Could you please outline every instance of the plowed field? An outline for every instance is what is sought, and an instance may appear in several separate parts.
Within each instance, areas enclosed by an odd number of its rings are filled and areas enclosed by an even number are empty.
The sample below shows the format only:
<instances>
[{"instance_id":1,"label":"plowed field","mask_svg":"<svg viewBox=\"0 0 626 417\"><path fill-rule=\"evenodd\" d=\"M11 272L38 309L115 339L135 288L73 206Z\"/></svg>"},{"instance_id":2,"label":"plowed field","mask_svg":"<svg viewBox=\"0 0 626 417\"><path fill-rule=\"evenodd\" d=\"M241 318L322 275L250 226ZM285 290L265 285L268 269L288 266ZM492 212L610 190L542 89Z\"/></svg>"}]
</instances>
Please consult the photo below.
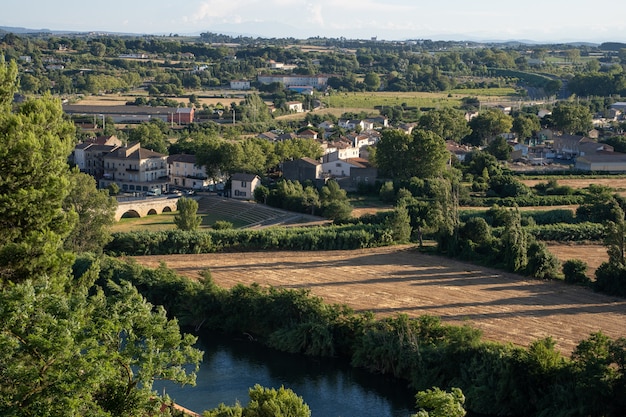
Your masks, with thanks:
<instances>
[{"instance_id":1,"label":"plowed field","mask_svg":"<svg viewBox=\"0 0 626 417\"><path fill-rule=\"evenodd\" d=\"M254 283L289 288L306 288L329 303L347 304L357 311L372 311L380 317L404 312L410 316L433 315L441 317L444 322L454 324L467 323L482 330L485 339L527 346L536 339L552 336L557 343L557 348L565 354L570 354L579 341L586 338L593 332L601 331L613 338L626 337L626 300L606 296L562 283L531 280L512 274L466 264L445 258L418 253L410 245L348 251L306 252L267 252L136 257L138 263L154 268L163 260L169 267L188 277L197 278L200 271L209 268L216 283L227 289L238 283L249 284Z\"/></svg>"}]
</instances>

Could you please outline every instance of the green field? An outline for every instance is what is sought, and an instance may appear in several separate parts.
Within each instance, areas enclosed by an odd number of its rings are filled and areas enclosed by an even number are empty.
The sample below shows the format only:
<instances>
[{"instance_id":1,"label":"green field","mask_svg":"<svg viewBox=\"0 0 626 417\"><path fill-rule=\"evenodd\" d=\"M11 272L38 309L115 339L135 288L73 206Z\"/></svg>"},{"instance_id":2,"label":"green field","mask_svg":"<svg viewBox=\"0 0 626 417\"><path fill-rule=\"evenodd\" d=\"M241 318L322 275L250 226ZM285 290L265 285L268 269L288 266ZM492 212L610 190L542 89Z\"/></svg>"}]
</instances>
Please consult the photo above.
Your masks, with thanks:
<instances>
[{"instance_id":1,"label":"green field","mask_svg":"<svg viewBox=\"0 0 626 417\"><path fill-rule=\"evenodd\" d=\"M515 89L510 87L503 87L501 88L487 88L479 89L481 88L471 89L455 89L450 91L450 94L457 95L464 97L470 96L495 98L499 97L509 99L512 97L517 96L517 93Z\"/></svg>"},{"instance_id":2,"label":"green field","mask_svg":"<svg viewBox=\"0 0 626 417\"><path fill-rule=\"evenodd\" d=\"M345 93L337 93L321 98L325 105L334 108L352 108L373 109L380 106L390 107L395 106L415 107L420 108L425 107L434 108L459 106L460 102L460 98L448 97L448 93L395 92L347 92Z\"/></svg>"},{"instance_id":3,"label":"green field","mask_svg":"<svg viewBox=\"0 0 626 417\"><path fill-rule=\"evenodd\" d=\"M491 89L463 89L453 90L449 92L436 93L416 92L356 92L336 93L322 98L323 103L329 107L336 108L350 108L373 109L380 106L401 106L419 108L433 108L452 107L459 106L463 97L477 97L482 101L493 101L499 99L504 101L508 101L517 94L514 88L493 88Z\"/></svg>"}]
</instances>

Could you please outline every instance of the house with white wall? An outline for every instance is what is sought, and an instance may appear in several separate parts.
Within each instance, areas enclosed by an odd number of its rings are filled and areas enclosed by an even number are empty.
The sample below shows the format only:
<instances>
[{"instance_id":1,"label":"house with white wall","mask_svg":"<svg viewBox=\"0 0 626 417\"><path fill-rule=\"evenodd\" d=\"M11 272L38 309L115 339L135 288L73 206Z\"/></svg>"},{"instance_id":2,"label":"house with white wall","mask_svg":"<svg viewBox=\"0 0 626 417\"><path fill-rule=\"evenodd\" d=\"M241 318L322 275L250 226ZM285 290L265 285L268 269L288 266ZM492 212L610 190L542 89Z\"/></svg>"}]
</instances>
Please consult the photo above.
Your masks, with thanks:
<instances>
[{"instance_id":1,"label":"house with white wall","mask_svg":"<svg viewBox=\"0 0 626 417\"><path fill-rule=\"evenodd\" d=\"M254 200L254 191L257 187L261 185L261 181L260 177L254 174L236 173L231 176L231 197L236 199L249 200Z\"/></svg>"}]
</instances>

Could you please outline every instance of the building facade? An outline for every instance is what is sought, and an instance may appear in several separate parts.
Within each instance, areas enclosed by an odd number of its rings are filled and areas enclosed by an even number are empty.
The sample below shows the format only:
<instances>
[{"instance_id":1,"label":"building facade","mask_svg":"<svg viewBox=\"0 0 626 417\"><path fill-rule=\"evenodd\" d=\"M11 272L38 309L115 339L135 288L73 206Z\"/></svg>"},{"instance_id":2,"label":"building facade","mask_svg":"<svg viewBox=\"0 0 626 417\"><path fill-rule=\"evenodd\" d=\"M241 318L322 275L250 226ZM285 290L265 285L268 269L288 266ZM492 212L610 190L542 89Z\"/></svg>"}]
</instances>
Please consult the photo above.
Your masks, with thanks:
<instances>
[{"instance_id":1,"label":"building facade","mask_svg":"<svg viewBox=\"0 0 626 417\"><path fill-rule=\"evenodd\" d=\"M139 142L126 146L120 147L104 156L103 160L104 164L104 172L103 176L99 181L100 188L105 188L112 183L116 183L123 192L143 193L148 192L159 194L166 192L168 190L169 182L167 160L167 155L141 148Z\"/></svg>"}]
</instances>

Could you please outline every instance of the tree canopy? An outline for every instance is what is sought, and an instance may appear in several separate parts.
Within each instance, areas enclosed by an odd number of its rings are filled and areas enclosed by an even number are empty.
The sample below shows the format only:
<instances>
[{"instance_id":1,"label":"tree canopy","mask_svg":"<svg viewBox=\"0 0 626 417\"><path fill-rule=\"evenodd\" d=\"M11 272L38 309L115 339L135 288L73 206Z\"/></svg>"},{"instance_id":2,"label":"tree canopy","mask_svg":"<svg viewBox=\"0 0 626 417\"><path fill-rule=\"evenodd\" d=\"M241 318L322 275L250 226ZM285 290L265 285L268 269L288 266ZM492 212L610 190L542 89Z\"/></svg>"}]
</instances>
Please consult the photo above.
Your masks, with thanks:
<instances>
[{"instance_id":1,"label":"tree canopy","mask_svg":"<svg viewBox=\"0 0 626 417\"><path fill-rule=\"evenodd\" d=\"M148 303L130 283L97 282L100 271L100 258L92 257L87 268L72 270L77 267L72 250L100 250L107 236L102 228L109 221L113 205L106 192L95 190L95 182L76 172L70 171L67 161L74 144L74 127L63 118L60 102L48 96L28 101L12 110L9 95L4 94L0 103L0 216L3 223L0 229L0 381L0 415L23 416L81 415L98 416L145 416L159 408L152 387L154 379L166 379L182 383L195 383L195 371L187 371L187 365L198 366L202 353L193 347L196 339L189 335L182 336L176 320L169 319L164 310ZM16 75L11 66L0 65L0 92L15 91Z\"/></svg>"},{"instance_id":2,"label":"tree canopy","mask_svg":"<svg viewBox=\"0 0 626 417\"><path fill-rule=\"evenodd\" d=\"M382 132L381 138L377 145L375 156L375 161L381 177L404 179L408 179L413 177L426 178L442 176L450 157L444 140L434 132L416 129L410 135L399 130L388 129Z\"/></svg>"}]
</instances>

